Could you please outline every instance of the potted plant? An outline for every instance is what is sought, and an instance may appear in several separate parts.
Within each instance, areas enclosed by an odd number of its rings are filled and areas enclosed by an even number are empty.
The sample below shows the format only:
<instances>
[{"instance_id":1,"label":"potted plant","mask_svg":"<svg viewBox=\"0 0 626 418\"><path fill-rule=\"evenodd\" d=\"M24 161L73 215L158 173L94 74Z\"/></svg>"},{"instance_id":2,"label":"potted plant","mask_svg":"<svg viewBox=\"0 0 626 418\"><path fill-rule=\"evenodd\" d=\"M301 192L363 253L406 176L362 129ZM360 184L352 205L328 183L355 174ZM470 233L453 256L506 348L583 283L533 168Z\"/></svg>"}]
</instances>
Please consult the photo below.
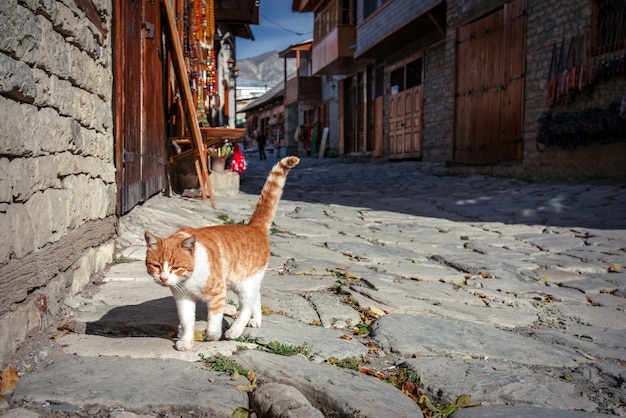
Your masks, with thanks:
<instances>
[{"instance_id":1,"label":"potted plant","mask_svg":"<svg viewBox=\"0 0 626 418\"><path fill-rule=\"evenodd\" d=\"M207 153L211 159L211 167L212 171L224 171L225 165L226 160L232 156L233 152L231 144L227 140L223 145L217 146L208 147Z\"/></svg>"}]
</instances>

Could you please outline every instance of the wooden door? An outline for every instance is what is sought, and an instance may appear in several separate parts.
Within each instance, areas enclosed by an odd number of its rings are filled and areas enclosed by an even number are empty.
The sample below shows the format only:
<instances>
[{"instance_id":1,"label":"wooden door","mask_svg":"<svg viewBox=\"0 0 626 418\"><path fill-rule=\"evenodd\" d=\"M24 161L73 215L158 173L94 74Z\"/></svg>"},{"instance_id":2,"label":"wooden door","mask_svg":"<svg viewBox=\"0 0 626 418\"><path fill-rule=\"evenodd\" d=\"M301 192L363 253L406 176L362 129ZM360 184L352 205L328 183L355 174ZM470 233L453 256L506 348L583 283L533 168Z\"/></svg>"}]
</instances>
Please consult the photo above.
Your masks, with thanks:
<instances>
[{"instance_id":1,"label":"wooden door","mask_svg":"<svg viewBox=\"0 0 626 418\"><path fill-rule=\"evenodd\" d=\"M454 148L454 162L464 164L494 164L509 160L519 160L521 156L525 52L526 0L514 0L499 10L479 20L458 29L457 38L455 121Z\"/></svg>"},{"instance_id":2,"label":"wooden door","mask_svg":"<svg viewBox=\"0 0 626 418\"><path fill-rule=\"evenodd\" d=\"M161 15L160 2L151 2L144 0L115 0L115 47L114 51L115 67L115 120L117 203L116 214L121 215L127 212L137 204L165 188L166 181L165 174L165 141L166 137L165 105L163 97L163 44L161 34Z\"/></svg>"},{"instance_id":3,"label":"wooden door","mask_svg":"<svg viewBox=\"0 0 626 418\"><path fill-rule=\"evenodd\" d=\"M384 109L384 104L383 100L384 96L379 96L374 99L373 108L373 151L372 155L375 157L381 157L383 154L383 139L384 131L383 127Z\"/></svg>"},{"instance_id":4,"label":"wooden door","mask_svg":"<svg viewBox=\"0 0 626 418\"><path fill-rule=\"evenodd\" d=\"M389 108L390 115L389 116L389 158L402 158L404 150L404 113L405 115L404 106L404 94L395 94L390 97Z\"/></svg>"},{"instance_id":5,"label":"wooden door","mask_svg":"<svg viewBox=\"0 0 626 418\"><path fill-rule=\"evenodd\" d=\"M390 96L389 109L389 159L396 159L417 158L421 157L422 139L422 86L420 85Z\"/></svg>"}]
</instances>

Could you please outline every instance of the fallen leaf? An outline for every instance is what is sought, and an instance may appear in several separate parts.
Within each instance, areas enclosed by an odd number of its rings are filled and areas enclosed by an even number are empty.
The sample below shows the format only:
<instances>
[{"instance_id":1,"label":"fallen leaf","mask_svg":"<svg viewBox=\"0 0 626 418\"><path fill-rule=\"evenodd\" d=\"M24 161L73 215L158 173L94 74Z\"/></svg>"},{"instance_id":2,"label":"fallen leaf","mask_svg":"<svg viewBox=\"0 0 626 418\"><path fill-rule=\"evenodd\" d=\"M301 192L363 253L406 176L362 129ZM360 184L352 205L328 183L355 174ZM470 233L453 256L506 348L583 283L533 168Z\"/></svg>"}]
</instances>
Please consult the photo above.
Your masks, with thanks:
<instances>
[{"instance_id":1,"label":"fallen leaf","mask_svg":"<svg viewBox=\"0 0 626 418\"><path fill-rule=\"evenodd\" d=\"M196 331L194 333L194 340L196 341L200 341L200 342L204 341L204 336L202 332Z\"/></svg>"},{"instance_id":2,"label":"fallen leaf","mask_svg":"<svg viewBox=\"0 0 626 418\"><path fill-rule=\"evenodd\" d=\"M338 338L340 338L344 340L352 340L352 337L349 336L345 334L342 335Z\"/></svg>"},{"instance_id":3,"label":"fallen leaf","mask_svg":"<svg viewBox=\"0 0 626 418\"><path fill-rule=\"evenodd\" d=\"M237 370L234 370L230 377L232 379L230 380L236 381L238 380L240 376Z\"/></svg>"},{"instance_id":4,"label":"fallen leaf","mask_svg":"<svg viewBox=\"0 0 626 418\"><path fill-rule=\"evenodd\" d=\"M176 331L173 331L173 330L161 336L160 338L168 339L172 339L173 337L177 335Z\"/></svg>"},{"instance_id":5,"label":"fallen leaf","mask_svg":"<svg viewBox=\"0 0 626 418\"><path fill-rule=\"evenodd\" d=\"M471 399L471 395L467 394L462 394L457 398L456 405L456 406L462 408L467 407L470 405Z\"/></svg>"},{"instance_id":6,"label":"fallen leaf","mask_svg":"<svg viewBox=\"0 0 626 418\"><path fill-rule=\"evenodd\" d=\"M377 307L371 306L368 309L368 315L371 317L377 318L381 316L385 315L385 312Z\"/></svg>"},{"instance_id":7,"label":"fallen leaf","mask_svg":"<svg viewBox=\"0 0 626 418\"><path fill-rule=\"evenodd\" d=\"M407 395L412 399L415 401L418 401L421 395L420 392L418 385L416 383L408 381L403 381L400 386L400 390Z\"/></svg>"},{"instance_id":8,"label":"fallen leaf","mask_svg":"<svg viewBox=\"0 0 626 418\"><path fill-rule=\"evenodd\" d=\"M0 374L0 379L2 380L0 383L0 394L5 394L13 391L17 384L19 378L17 370L11 365L8 365Z\"/></svg>"},{"instance_id":9,"label":"fallen leaf","mask_svg":"<svg viewBox=\"0 0 626 418\"><path fill-rule=\"evenodd\" d=\"M368 350L371 351L376 351L380 350L380 347L379 347L372 342L369 342L368 345Z\"/></svg>"},{"instance_id":10,"label":"fallen leaf","mask_svg":"<svg viewBox=\"0 0 626 418\"><path fill-rule=\"evenodd\" d=\"M257 383L257 379L255 373L251 370L249 370L247 376L248 380L254 385L258 384Z\"/></svg>"},{"instance_id":11,"label":"fallen leaf","mask_svg":"<svg viewBox=\"0 0 626 418\"><path fill-rule=\"evenodd\" d=\"M63 322L57 326L57 330L60 331L75 332L74 326L65 322Z\"/></svg>"},{"instance_id":12,"label":"fallen leaf","mask_svg":"<svg viewBox=\"0 0 626 418\"><path fill-rule=\"evenodd\" d=\"M247 392L251 392L255 390L257 386L256 384L251 384L249 385L237 385L237 388L243 391Z\"/></svg>"},{"instance_id":13,"label":"fallen leaf","mask_svg":"<svg viewBox=\"0 0 626 418\"><path fill-rule=\"evenodd\" d=\"M386 380L388 376L381 372L368 368L363 368L359 369L358 372L362 374L373 376L380 380Z\"/></svg>"},{"instance_id":14,"label":"fallen leaf","mask_svg":"<svg viewBox=\"0 0 626 418\"><path fill-rule=\"evenodd\" d=\"M619 264L613 264L607 268L607 272L616 272L621 269L623 268L623 266Z\"/></svg>"},{"instance_id":15,"label":"fallen leaf","mask_svg":"<svg viewBox=\"0 0 626 418\"><path fill-rule=\"evenodd\" d=\"M239 407L235 409L231 415L231 418L248 418L250 415L250 410L247 409L243 407Z\"/></svg>"}]
</instances>

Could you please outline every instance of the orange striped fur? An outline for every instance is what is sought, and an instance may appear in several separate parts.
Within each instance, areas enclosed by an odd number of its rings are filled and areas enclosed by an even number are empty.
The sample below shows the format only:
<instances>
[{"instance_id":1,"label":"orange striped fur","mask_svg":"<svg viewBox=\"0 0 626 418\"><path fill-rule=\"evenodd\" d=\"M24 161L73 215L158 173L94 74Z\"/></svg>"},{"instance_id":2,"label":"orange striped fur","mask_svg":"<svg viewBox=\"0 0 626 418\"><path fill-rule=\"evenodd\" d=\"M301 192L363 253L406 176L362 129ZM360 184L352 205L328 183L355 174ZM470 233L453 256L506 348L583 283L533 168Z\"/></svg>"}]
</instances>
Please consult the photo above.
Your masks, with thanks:
<instances>
[{"instance_id":1,"label":"orange striped fur","mask_svg":"<svg viewBox=\"0 0 626 418\"><path fill-rule=\"evenodd\" d=\"M182 228L165 239L146 231L145 236L147 246L146 263L147 271L158 284L169 287L175 299L180 323L178 340L175 346L180 351L193 349L196 300L204 300L208 306L208 322L206 333L209 340L219 340L222 335L222 324L227 288L232 289L239 296L240 314L224 335L227 339L236 339L242 334L246 326L260 327L262 322L261 311L260 286L269 262L269 231L288 173L300 160L296 157L286 157L275 165L268 176L248 225L222 225L199 228Z\"/></svg>"}]
</instances>

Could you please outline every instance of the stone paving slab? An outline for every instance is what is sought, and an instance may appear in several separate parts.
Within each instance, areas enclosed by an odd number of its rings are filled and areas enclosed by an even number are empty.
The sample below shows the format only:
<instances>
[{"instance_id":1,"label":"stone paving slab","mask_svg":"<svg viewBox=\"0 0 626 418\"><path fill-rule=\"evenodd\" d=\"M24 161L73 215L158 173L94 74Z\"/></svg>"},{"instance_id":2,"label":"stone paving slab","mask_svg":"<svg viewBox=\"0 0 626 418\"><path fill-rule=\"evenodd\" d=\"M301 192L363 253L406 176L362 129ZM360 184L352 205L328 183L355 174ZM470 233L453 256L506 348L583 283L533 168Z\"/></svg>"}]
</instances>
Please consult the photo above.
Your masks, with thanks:
<instances>
[{"instance_id":1,"label":"stone paving slab","mask_svg":"<svg viewBox=\"0 0 626 418\"><path fill-rule=\"evenodd\" d=\"M255 348L255 346L247 343L235 341L206 342L196 341L193 351L178 351L173 349L174 345L171 339L154 337L134 337L130 338L108 337L96 335L76 334L69 334L58 338L58 342L66 354L83 357L126 357L140 359L172 359L190 362L198 362L200 353L210 357L220 354L228 357L243 347Z\"/></svg>"},{"instance_id":2,"label":"stone paving slab","mask_svg":"<svg viewBox=\"0 0 626 418\"><path fill-rule=\"evenodd\" d=\"M535 418L539 417L562 418L606 418L612 415L585 412L569 410L562 410L551 408L516 406L510 406L498 405L496 406L491 406L472 408L459 409L452 414L450 418Z\"/></svg>"},{"instance_id":3,"label":"stone paving slab","mask_svg":"<svg viewBox=\"0 0 626 418\"><path fill-rule=\"evenodd\" d=\"M554 370L554 375L548 375L543 371L534 371L532 367L503 361L491 361L468 359L459 360L442 358L417 358L403 361L422 378L429 393L434 393L445 403L454 402L461 394L469 394L473 400L487 405L513 402L521 405L520 400L526 399L529 405L568 410L593 410L595 406L593 402L580 397L579 391L575 384L565 384L562 368ZM452 385L449 376L455 376Z\"/></svg>"},{"instance_id":4,"label":"stone paving slab","mask_svg":"<svg viewBox=\"0 0 626 418\"><path fill-rule=\"evenodd\" d=\"M410 417L419 418L423 415L418 405L400 391L392 386L376 379L356 372L342 370L334 366L313 363L299 357L282 357L256 351L242 351L235 356L236 360L244 367L254 370L258 379L262 382L270 382L279 383L295 387L318 409L327 416L399 417Z\"/></svg>"},{"instance_id":5,"label":"stone paving slab","mask_svg":"<svg viewBox=\"0 0 626 418\"><path fill-rule=\"evenodd\" d=\"M261 328L246 328L242 336L244 340L252 340L262 344L273 342L300 347L308 346L311 350L311 356L314 361L321 362L331 357L342 359L350 357L358 357L368 353L367 347L357 340L353 338L343 330L325 328L321 326L303 324L300 322L282 315L270 315L263 318L263 324Z\"/></svg>"},{"instance_id":6,"label":"stone paving slab","mask_svg":"<svg viewBox=\"0 0 626 418\"><path fill-rule=\"evenodd\" d=\"M143 409L159 410L176 412L191 408L200 411L206 416L229 416L238 407L248 408L249 402L247 393L235 387L237 383L233 381L227 376L213 372L197 363L168 359L135 359L124 357L71 357L60 359L38 374L26 374L20 378L14 397L27 403L47 403L87 408L94 405L107 406L121 406L128 410L139 412Z\"/></svg>"},{"instance_id":7,"label":"stone paving slab","mask_svg":"<svg viewBox=\"0 0 626 418\"><path fill-rule=\"evenodd\" d=\"M488 306L484 304L471 305L437 301L422 300L412 295L401 296L391 296L363 286L350 286L348 293L362 306L369 306L373 305L390 313L407 313L425 316L436 316L460 320L467 320L481 322L503 327L528 326L537 320L537 313L532 310L520 310L513 307L509 309L505 306Z\"/></svg>"},{"instance_id":8,"label":"stone paving slab","mask_svg":"<svg viewBox=\"0 0 626 418\"><path fill-rule=\"evenodd\" d=\"M371 333L375 340L383 349L398 353L404 356L440 356L456 358L485 358L497 361L514 361L519 364L561 367L575 367L587 360L572 350L560 347L555 347L509 333L490 326L474 322L452 320L432 317L423 318L416 315L386 315L377 319L371 326Z\"/></svg>"}]
</instances>

